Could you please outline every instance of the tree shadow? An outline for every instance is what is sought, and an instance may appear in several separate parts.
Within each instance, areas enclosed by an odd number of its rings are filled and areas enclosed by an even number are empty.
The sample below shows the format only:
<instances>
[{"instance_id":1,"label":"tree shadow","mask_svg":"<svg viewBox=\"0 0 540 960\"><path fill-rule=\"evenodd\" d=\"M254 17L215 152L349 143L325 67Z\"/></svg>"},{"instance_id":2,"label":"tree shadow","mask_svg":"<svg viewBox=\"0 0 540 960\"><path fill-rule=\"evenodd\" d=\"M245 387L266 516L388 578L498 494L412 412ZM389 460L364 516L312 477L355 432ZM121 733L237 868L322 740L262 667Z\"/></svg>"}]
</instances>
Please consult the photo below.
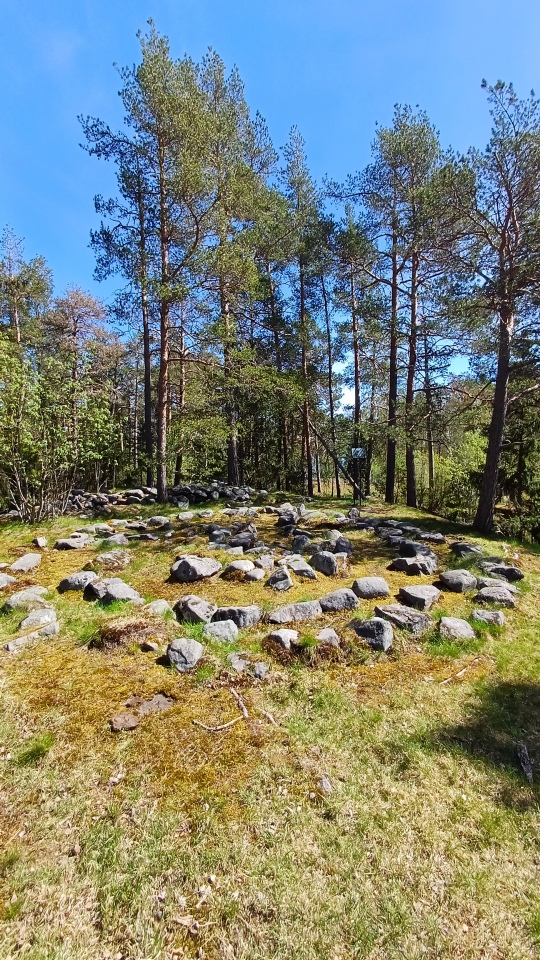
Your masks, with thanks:
<instances>
[{"instance_id":1,"label":"tree shadow","mask_svg":"<svg viewBox=\"0 0 540 960\"><path fill-rule=\"evenodd\" d=\"M431 735L431 748L439 750L443 749L464 754L496 771L500 779L501 788L498 799L504 805L522 811L540 803L540 684L507 681L486 684L477 689L475 702L470 705L468 718L462 723L454 726L441 726ZM532 765L533 784L529 783L518 754L519 744L524 744Z\"/></svg>"}]
</instances>

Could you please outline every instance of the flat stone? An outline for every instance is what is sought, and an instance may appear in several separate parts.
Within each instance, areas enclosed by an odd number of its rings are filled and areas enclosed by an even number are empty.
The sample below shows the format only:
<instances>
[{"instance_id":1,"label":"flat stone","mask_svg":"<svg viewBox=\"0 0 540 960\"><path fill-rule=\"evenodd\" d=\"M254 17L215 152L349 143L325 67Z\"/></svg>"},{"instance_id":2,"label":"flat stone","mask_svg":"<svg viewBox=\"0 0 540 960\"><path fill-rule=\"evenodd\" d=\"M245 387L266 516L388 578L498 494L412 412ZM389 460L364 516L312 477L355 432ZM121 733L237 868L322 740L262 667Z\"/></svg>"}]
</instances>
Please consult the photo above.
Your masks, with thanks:
<instances>
[{"instance_id":1,"label":"flat stone","mask_svg":"<svg viewBox=\"0 0 540 960\"><path fill-rule=\"evenodd\" d=\"M338 649L340 645L340 640L338 635L333 628L323 628L316 636L316 640L323 644L330 645Z\"/></svg>"},{"instance_id":2,"label":"flat stone","mask_svg":"<svg viewBox=\"0 0 540 960\"><path fill-rule=\"evenodd\" d=\"M399 597L407 606L426 611L440 598L440 591L434 586L424 585L426 586L404 586L399 588Z\"/></svg>"},{"instance_id":3,"label":"flat stone","mask_svg":"<svg viewBox=\"0 0 540 960\"><path fill-rule=\"evenodd\" d=\"M37 546L38 548L43 549L47 547L48 542L47 538L42 536L39 536L33 539L33 545Z\"/></svg>"},{"instance_id":4,"label":"flat stone","mask_svg":"<svg viewBox=\"0 0 540 960\"><path fill-rule=\"evenodd\" d=\"M143 717L153 713L159 713L164 712L171 708L174 704L174 699L161 693L157 693L151 698L146 700L137 696L131 696L126 702L126 706L130 708L136 708L139 716Z\"/></svg>"},{"instance_id":5,"label":"flat stone","mask_svg":"<svg viewBox=\"0 0 540 960\"><path fill-rule=\"evenodd\" d=\"M318 600L311 600L283 605L273 610L268 616L269 623L285 623L301 621L308 619L313 619L322 615L322 608Z\"/></svg>"},{"instance_id":6,"label":"flat stone","mask_svg":"<svg viewBox=\"0 0 540 960\"><path fill-rule=\"evenodd\" d=\"M11 595L6 601L4 606L6 610L11 611L17 609L23 609L30 610L38 608L43 608L51 605L43 598L49 593L46 587L35 586L17 592Z\"/></svg>"},{"instance_id":7,"label":"flat stone","mask_svg":"<svg viewBox=\"0 0 540 960\"><path fill-rule=\"evenodd\" d=\"M515 598L513 594L505 588L499 587L487 587L482 589L475 595L474 600L481 603L496 603L508 607L515 607Z\"/></svg>"},{"instance_id":8,"label":"flat stone","mask_svg":"<svg viewBox=\"0 0 540 960\"><path fill-rule=\"evenodd\" d=\"M210 621L218 608L216 604L194 595L187 595L179 599L174 606L174 610L177 620L192 623L206 623Z\"/></svg>"},{"instance_id":9,"label":"flat stone","mask_svg":"<svg viewBox=\"0 0 540 960\"><path fill-rule=\"evenodd\" d=\"M323 612L339 612L354 609L358 606L358 600L356 594L350 589L346 588L342 588L327 594L319 598L319 602Z\"/></svg>"},{"instance_id":10,"label":"flat stone","mask_svg":"<svg viewBox=\"0 0 540 960\"><path fill-rule=\"evenodd\" d=\"M475 609L472 614L473 618L480 621L491 625L502 626L507 622L504 613L499 610L489 610Z\"/></svg>"},{"instance_id":11,"label":"flat stone","mask_svg":"<svg viewBox=\"0 0 540 960\"><path fill-rule=\"evenodd\" d=\"M443 571L439 574L439 578L444 587L449 591L461 593L470 590L476 589L477 585L477 579L467 570L461 569Z\"/></svg>"},{"instance_id":12,"label":"flat stone","mask_svg":"<svg viewBox=\"0 0 540 960\"><path fill-rule=\"evenodd\" d=\"M518 593L518 589L512 584L505 580L487 576L481 576L477 578L477 585L478 589L489 587L497 587L505 589L514 595Z\"/></svg>"},{"instance_id":13,"label":"flat stone","mask_svg":"<svg viewBox=\"0 0 540 960\"><path fill-rule=\"evenodd\" d=\"M501 577L505 580L511 582L522 580L524 577L523 571L515 566L503 564L490 564L488 571L492 576Z\"/></svg>"},{"instance_id":14,"label":"flat stone","mask_svg":"<svg viewBox=\"0 0 540 960\"><path fill-rule=\"evenodd\" d=\"M475 638L475 633L473 629L467 621L463 619L451 617L442 617L439 625L439 629L441 637L452 640L459 640L463 639L467 640Z\"/></svg>"},{"instance_id":15,"label":"flat stone","mask_svg":"<svg viewBox=\"0 0 540 960\"><path fill-rule=\"evenodd\" d=\"M171 607L167 600L163 599L158 599L145 605L145 610L154 615L162 616L172 611Z\"/></svg>"},{"instance_id":16,"label":"flat stone","mask_svg":"<svg viewBox=\"0 0 540 960\"><path fill-rule=\"evenodd\" d=\"M261 607L257 605L249 605L245 606L235 606L218 608L211 618L213 622L232 619L239 629L250 627L254 625L260 621L263 615L263 611Z\"/></svg>"},{"instance_id":17,"label":"flat stone","mask_svg":"<svg viewBox=\"0 0 540 960\"><path fill-rule=\"evenodd\" d=\"M189 638L179 638L172 641L167 648L167 656L171 664L181 673L188 672L193 669L204 654L204 649L201 643L196 640Z\"/></svg>"},{"instance_id":18,"label":"flat stone","mask_svg":"<svg viewBox=\"0 0 540 960\"><path fill-rule=\"evenodd\" d=\"M228 655L228 659L230 663L232 668L238 673L243 673L250 665L248 660L241 654L237 652L233 652Z\"/></svg>"},{"instance_id":19,"label":"flat stone","mask_svg":"<svg viewBox=\"0 0 540 960\"><path fill-rule=\"evenodd\" d=\"M83 549L88 545L88 541L86 539L79 537L70 537L68 538L61 538L56 541L54 545L54 550L78 550Z\"/></svg>"},{"instance_id":20,"label":"flat stone","mask_svg":"<svg viewBox=\"0 0 540 960\"><path fill-rule=\"evenodd\" d=\"M484 552L481 547L475 544L464 541L459 541L451 544L450 547L451 552L458 556L462 557L474 555L480 555Z\"/></svg>"},{"instance_id":21,"label":"flat stone","mask_svg":"<svg viewBox=\"0 0 540 960\"><path fill-rule=\"evenodd\" d=\"M303 579L310 579L314 580L318 579L315 571L304 558L288 561L288 565L295 575Z\"/></svg>"},{"instance_id":22,"label":"flat stone","mask_svg":"<svg viewBox=\"0 0 540 960\"><path fill-rule=\"evenodd\" d=\"M255 678L261 680L265 679L270 671L269 665L264 662L260 661L253 664L253 674Z\"/></svg>"},{"instance_id":23,"label":"flat stone","mask_svg":"<svg viewBox=\"0 0 540 960\"><path fill-rule=\"evenodd\" d=\"M438 532L421 532L419 535L419 539L425 542L431 543L442 544L446 543L446 538L442 533Z\"/></svg>"},{"instance_id":24,"label":"flat stone","mask_svg":"<svg viewBox=\"0 0 540 960\"><path fill-rule=\"evenodd\" d=\"M159 652L160 648L159 644L157 642L149 640L143 640L140 644L140 650L143 652L151 652L155 653Z\"/></svg>"},{"instance_id":25,"label":"flat stone","mask_svg":"<svg viewBox=\"0 0 540 960\"><path fill-rule=\"evenodd\" d=\"M245 574L255 569L254 563L246 558L233 561L226 566L221 575L224 579L244 579Z\"/></svg>"},{"instance_id":26,"label":"flat stone","mask_svg":"<svg viewBox=\"0 0 540 960\"><path fill-rule=\"evenodd\" d=\"M399 628L407 631L417 636L424 634L432 625L433 621L428 615L400 604L392 604L383 606L375 606L375 612L376 616L389 621L395 626Z\"/></svg>"},{"instance_id":27,"label":"flat stone","mask_svg":"<svg viewBox=\"0 0 540 960\"><path fill-rule=\"evenodd\" d=\"M268 639L278 644L286 650L290 650L292 644L296 644L299 635L296 630L283 628L271 632L268 636Z\"/></svg>"},{"instance_id":28,"label":"flat stone","mask_svg":"<svg viewBox=\"0 0 540 960\"><path fill-rule=\"evenodd\" d=\"M56 622L57 618L56 611L52 608L44 608L31 611L21 622L18 629L25 630L35 629L44 625Z\"/></svg>"},{"instance_id":29,"label":"flat stone","mask_svg":"<svg viewBox=\"0 0 540 960\"><path fill-rule=\"evenodd\" d=\"M16 578L12 577L7 574L0 572L0 590L5 588L16 582Z\"/></svg>"},{"instance_id":30,"label":"flat stone","mask_svg":"<svg viewBox=\"0 0 540 960\"><path fill-rule=\"evenodd\" d=\"M245 581L250 582L254 582L264 580L265 576L265 572L263 569L255 568L252 570L247 572L244 577Z\"/></svg>"},{"instance_id":31,"label":"flat stone","mask_svg":"<svg viewBox=\"0 0 540 960\"><path fill-rule=\"evenodd\" d=\"M255 566L263 570L274 570L275 562L273 556L269 554L262 554L254 560Z\"/></svg>"},{"instance_id":32,"label":"flat stone","mask_svg":"<svg viewBox=\"0 0 540 960\"><path fill-rule=\"evenodd\" d=\"M147 526L160 528L170 526L170 522L168 517L160 515L156 515L151 517L147 520Z\"/></svg>"},{"instance_id":33,"label":"flat stone","mask_svg":"<svg viewBox=\"0 0 540 960\"><path fill-rule=\"evenodd\" d=\"M132 557L131 553L125 550L119 549L108 552L104 552L97 555L91 563L92 568L96 566L101 569L115 571L123 570L131 563Z\"/></svg>"},{"instance_id":34,"label":"flat stone","mask_svg":"<svg viewBox=\"0 0 540 960\"><path fill-rule=\"evenodd\" d=\"M129 539L125 534L121 533L116 533L111 536L107 538L107 546L113 545L118 547L125 546L129 545Z\"/></svg>"},{"instance_id":35,"label":"flat stone","mask_svg":"<svg viewBox=\"0 0 540 960\"><path fill-rule=\"evenodd\" d=\"M114 732L118 732L132 730L138 726L140 721L134 714L127 712L123 712L111 718L110 723L111 730Z\"/></svg>"},{"instance_id":36,"label":"flat stone","mask_svg":"<svg viewBox=\"0 0 540 960\"><path fill-rule=\"evenodd\" d=\"M433 575L436 571L439 563L431 557L425 556L416 556L414 557L396 557L390 564L388 569L403 572L409 575Z\"/></svg>"},{"instance_id":37,"label":"flat stone","mask_svg":"<svg viewBox=\"0 0 540 960\"><path fill-rule=\"evenodd\" d=\"M271 588L278 591L285 591L289 589L293 586L293 582L287 569L282 567L273 572L268 579L266 585Z\"/></svg>"},{"instance_id":38,"label":"flat stone","mask_svg":"<svg viewBox=\"0 0 540 960\"><path fill-rule=\"evenodd\" d=\"M28 553L16 560L9 568L12 572L18 573L20 572L27 573L37 568L41 563L41 554L35 553Z\"/></svg>"},{"instance_id":39,"label":"flat stone","mask_svg":"<svg viewBox=\"0 0 540 960\"><path fill-rule=\"evenodd\" d=\"M352 590L358 598L367 600L388 597L390 594L390 589L385 579L381 577L364 577L355 580L352 585Z\"/></svg>"},{"instance_id":40,"label":"flat stone","mask_svg":"<svg viewBox=\"0 0 540 960\"><path fill-rule=\"evenodd\" d=\"M203 629L203 636L208 639L218 640L224 642L233 642L237 640L238 636L238 628L236 624L232 619L207 623Z\"/></svg>"},{"instance_id":41,"label":"flat stone","mask_svg":"<svg viewBox=\"0 0 540 960\"><path fill-rule=\"evenodd\" d=\"M83 596L85 600L98 600L105 604L112 603L118 601L130 602L142 605L144 601L136 590L119 578L114 577L112 578L98 578L90 582L84 590Z\"/></svg>"},{"instance_id":42,"label":"flat stone","mask_svg":"<svg viewBox=\"0 0 540 960\"><path fill-rule=\"evenodd\" d=\"M83 591L87 585L97 578L97 574L93 571L83 570L67 576L60 582L57 589L59 593L62 593L70 591Z\"/></svg>"},{"instance_id":43,"label":"flat stone","mask_svg":"<svg viewBox=\"0 0 540 960\"><path fill-rule=\"evenodd\" d=\"M221 570L221 563L215 559L196 556L188 556L177 559L171 568L170 574L173 581L184 583L188 583L211 577Z\"/></svg>"},{"instance_id":44,"label":"flat stone","mask_svg":"<svg viewBox=\"0 0 540 960\"><path fill-rule=\"evenodd\" d=\"M365 640L372 649L386 651L392 647L394 635L391 623L381 617L374 617L364 620L353 620L349 625L355 632L360 637Z\"/></svg>"}]
</instances>

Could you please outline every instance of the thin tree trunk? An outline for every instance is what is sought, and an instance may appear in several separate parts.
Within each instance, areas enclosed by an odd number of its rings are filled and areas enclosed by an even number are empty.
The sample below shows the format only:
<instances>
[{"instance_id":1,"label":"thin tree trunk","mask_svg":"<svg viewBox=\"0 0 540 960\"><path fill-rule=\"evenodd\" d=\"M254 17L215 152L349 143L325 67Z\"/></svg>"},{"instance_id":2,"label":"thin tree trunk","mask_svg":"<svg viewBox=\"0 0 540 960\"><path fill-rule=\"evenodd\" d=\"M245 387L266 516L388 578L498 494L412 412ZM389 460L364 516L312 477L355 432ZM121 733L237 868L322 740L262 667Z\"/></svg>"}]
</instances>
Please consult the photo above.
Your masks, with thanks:
<instances>
[{"instance_id":1,"label":"thin tree trunk","mask_svg":"<svg viewBox=\"0 0 540 960\"><path fill-rule=\"evenodd\" d=\"M360 445L360 418L361 414L360 397L360 369L359 358L358 327L357 306L353 267L352 262L350 265L350 285L353 351L354 381L354 385L353 446L357 449ZM359 478L359 474L360 466L358 458L353 459L353 475L357 486L360 487Z\"/></svg>"},{"instance_id":2,"label":"thin tree trunk","mask_svg":"<svg viewBox=\"0 0 540 960\"><path fill-rule=\"evenodd\" d=\"M473 526L479 532L489 533L493 530L495 508L498 490L498 478L508 399L508 387L510 360L510 349L515 323L514 314L509 311L500 315L499 326L499 338L498 361L492 416L489 431L486 459L478 506Z\"/></svg>"},{"instance_id":3,"label":"thin tree trunk","mask_svg":"<svg viewBox=\"0 0 540 960\"><path fill-rule=\"evenodd\" d=\"M425 390L427 413L427 444L428 466L428 483L429 497L428 504L431 509L434 501L435 475L435 453L433 435L433 394L431 385L429 365L428 342L426 333L424 336L424 368Z\"/></svg>"},{"instance_id":4,"label":"thin tree trunk","mask_svg":"<svg viewBox=\"0 0 540 960\"><path fill-rule=\"evenodd\" d=\"M333 375L333 354L331 332L330 319L324 275L321 275L321 287L323 299L325 318L327 341L328 371L328 386L329 408L331 435L333 448L336 449L336 434L334 404ZM336 498L341 499L341 489L339 471L334 463L334 468L336 488Z\"/></svg>"},{"instance_id":5,"label":"thin tree trunk","mask_svg":"<svg viewBox=\"0 0 540 960\"><path fill-rule=\"evenodd\" d=\"M168 498L167 485L167 431L169 392L169 346L170 324L170 305L167 292L162 292L160 304L160 359L158 385L157 416L157 498L159 503L166 503ZM165 184L165 161L163 145L160 141L159 146L160 229L161 279L163 290L167 290L169 278L169 241L167 233L167 222Z\"/></svg>"},{"instance_id":6,"label":"thin tree trunk","mask_svg":"<svg viewBox=\"0 0 540 960\"><path fill-rule=\"evenodd\" d=\"M138 191L139 242L140 270L140 287L143 334L144 393L144 445L146 461L146 482L148 486L152 487L154 483L153 456L153 445L151 379L151 361L148 292L147 262L145 220L145 211L142 185L139 180Z\"/></svg>"},{"instance_id":7,"label":"thin tree trunk","mask_svg":"<svg viewBox=\"0 0 540 960\"><path fill-rule=\"evenodd\" d=\"M387 442L385 499L387 503L393 503L395 498L396 452L396 439L394 433L397 420L397 399L398 377L397 363L398 343L398 263L397 230L394 225L392 237L392 244L391 261L392 265L391 296L390 354L389 361L388 427L389 433Z\"/></svg>"},{"instance_id":8,"label":"thin tree trunk","mask_svg":"<svg viewBox=\"0 0 540 960\"><path fill-rule=\"evenodd\" d=\"M305 397L303 407L303 453L305 457L306 473L306 488L308 496L313 497L314 492L313 483L313 467L311 449L310 424L308 393L308 354L307 329L305 305L305 287L304 264L300 256L299 263L300 297L300 316L302 363L302 373Z\"/></svg>"},{"instance_id":9,"label":"thin tree trunk","mask_svg":"<svg viewBox=\"0 0 540 960\"><path fill-rule=\"evenodd\" d=\"M417 497L413 415L414 395L414 386L417 362L417 321L418 299L418 254L415 250L412 255L411 284L410 329L409 338L409 351L407 375L405 424L406 432L406 498L407 506L417 508Z\"/></svg>"}]
</instances>

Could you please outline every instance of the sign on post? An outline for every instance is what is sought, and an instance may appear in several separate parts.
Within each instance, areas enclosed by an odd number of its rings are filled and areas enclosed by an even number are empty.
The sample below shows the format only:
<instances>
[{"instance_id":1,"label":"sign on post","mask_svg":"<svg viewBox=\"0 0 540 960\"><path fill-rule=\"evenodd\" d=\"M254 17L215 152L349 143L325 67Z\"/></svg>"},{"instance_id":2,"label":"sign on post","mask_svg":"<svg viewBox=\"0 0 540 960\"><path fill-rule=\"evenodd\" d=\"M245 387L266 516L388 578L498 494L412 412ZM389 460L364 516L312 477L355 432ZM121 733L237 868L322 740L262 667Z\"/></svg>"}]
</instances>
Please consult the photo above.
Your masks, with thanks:
<instances>
[{"instance_id":1,"label":"sign on post","mask_svg":"<svg viewBox=\"0 0 540 960\"><path fill-rule=\"evenodd\" d=\"M358 448L351 448L351 455L353 459L366 459L366 453L365 448L360 447Z\"/></svg>"}]
</instances>

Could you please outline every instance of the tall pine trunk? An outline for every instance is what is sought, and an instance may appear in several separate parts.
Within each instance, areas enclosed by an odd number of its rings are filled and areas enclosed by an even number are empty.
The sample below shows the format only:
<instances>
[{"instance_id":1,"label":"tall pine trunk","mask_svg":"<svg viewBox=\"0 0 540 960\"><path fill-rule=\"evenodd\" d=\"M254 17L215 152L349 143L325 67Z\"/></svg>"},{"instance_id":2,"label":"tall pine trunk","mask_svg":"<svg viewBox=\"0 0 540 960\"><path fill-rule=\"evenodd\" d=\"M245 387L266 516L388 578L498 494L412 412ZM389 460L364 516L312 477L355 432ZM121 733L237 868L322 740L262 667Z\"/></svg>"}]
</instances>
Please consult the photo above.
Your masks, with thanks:
<instances>
[{"instance_id":1,"label":"tall pine trunk","mask_svg":"<svg viewBox=\"0 0 540 960\"><path fill-rule=\"evenodd\" d=\"M300 295L300 321L302 348L302 372L305 396L303 407L303 439L302 446L306 469L306 491L308 496L313 497L314 492L313 481L313 467L311 447L310 425L308 391L308 340L307 321L305 307L305 277L303 260L300 256L299 265Z\"/></svg>"},{"instance_id":2,"label":"tall pine trunk","mask_svg":"<svg viewBox=\"0 0 540 960\"><path fill-rule=\"evenodd\" d=\"M328 370L328 386L329 408L331 436L333 450L336 451L336 434L334 404L333 373L333 354L331 332L330 319L324 275L321 275L321 285L325 317L327 344ZM341 498L341 487L339 469L334 461L334 468L336 496L337 500Z\"/></svg>"},{"instance_id":3,"label":"tall pine trunk","mask_svg":"<svg viewBox=\"0 0 540 960\"><path fill-rule=\"evenodd\" d=\"M353 267L352 262L350 265L350 282L352 329L353 353L354 379L354 414L353 445L357 449L360 444L360 418L361 414L360 395L360 367L359 358L358 325L356 294ZM353 459L353 475L356 485L359 487L360 466L358 458Z\"/></svg>"},{"instance_id":4,"label":"tall pine trunk","mask_svg":"<svg viewBox=\"0 0 540 960\"><path fill-rule=\"evenodd\" d=\"M385 499L387 503L393 503L395 498L396 452L396 439L394 433L397 420L397 401L398 379L397 357L398 349L398 285L399 279L397 230L394 226L392 238L391 262L392 266L391 289L391 314L390 337L389 376L388 412L388 427L389 433L387 442Z\"/></svg>"},{"instance_id":5,"label":"tall pine trunk","mask_svg":"<svg viewBox=\"0 0 540 960\"><path fill-rule=\"evenodd\" d=\"M473 526L478 532L489 533L493 530L495 508L498 490L498 478L508 400L508 387L510 363L510 351L515 322L514 312L509 309L501 313L499 321L499 337L498 362L492 415L488 437L488 445L485 465L478 506Z\"/></svg>"},{"instance_id":6,"label":"tall pine trunk","mask_svg":"<svg viewBox=\"0 0 540 960\"><path fill-rule=\"evenodd\" d=\"M417 361L418 267L419 260L418 253L414 251L412 257L411 280L411 296L410 319L409 346L406 392L405 423L406 435L406 498L407 506L417 508L417 495L413 416L414 398L414 389Z\"/></svg>"},{"instance_id":7,"label":"tall pine trunk","mask_svg":"<svg viewBox=\"0 0 540 960\"><path fill-rule=\"evenodd\" d=\"M152 397L150 335L148 296L147 259L144 202L142 185L139 179L137 198L138 205L139 233L140 279L141 310L143 330L144 397L144 446L146 462L146 484L152 488L154 482L153 451Z\"/></svg>"},{"instance_id":8,"label":"tall pine trunk","mask_svg":"<svg viewBox=\"0 0 540 960\"><path fill-rule=\"evenodd\" d=\"M157 498L159 503L166 503L168 498L167 483L167 432L169 393L169 348L170 326L170 307L168 290L169 276L169 241L167 223L165 173L165 157L163 144L159 141L159 170L161 282L162 288L160 300L160 339L157 411Z\"/></svg>"}]
</instances>

